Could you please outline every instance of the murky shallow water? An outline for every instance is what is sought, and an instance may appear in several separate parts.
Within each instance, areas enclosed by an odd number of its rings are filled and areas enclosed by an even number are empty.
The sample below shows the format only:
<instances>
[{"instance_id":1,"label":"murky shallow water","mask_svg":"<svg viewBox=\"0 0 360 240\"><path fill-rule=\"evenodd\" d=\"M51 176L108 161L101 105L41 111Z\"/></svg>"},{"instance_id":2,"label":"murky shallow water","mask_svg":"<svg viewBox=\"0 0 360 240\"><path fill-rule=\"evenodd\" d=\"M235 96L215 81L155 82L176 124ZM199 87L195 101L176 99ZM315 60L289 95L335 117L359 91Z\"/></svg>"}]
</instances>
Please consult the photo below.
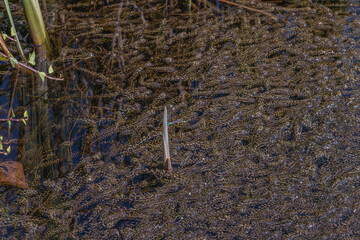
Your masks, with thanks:
<instances>
[{"instance_id":1,"label":"murky shallow water","mask_svg":"<svg viewBox=\"0 0 360 240\"><path fill-rule=\"evenodd\" d=\"M55 157L50 158L40 149L19 149L31 187L25 190L1 187L1 237L34 238L148 239L152 238L187 239L288 239L311 238L323 239L356 238L359 234L359 195L356 190L359 184L359 75L360 37L359 2L341 1L325 5L302 3L294 5L279 6L257 3L257 8L269 11L287 20L286 24L255 13L237 10L216 14L210 11L200 10L190 16L176 7L164 8L160 3L152 2L140 5L131 1L94 6L69 4L48 17L53 23L53 34L60 47L55 64L66 80L63 84L53 84L49 92L49 101L53 116L51 144ZM164 172L161 167L163 153L161 131L162 112L165 105L169 108L169 121L183 119L187 122L169 126L170 145L174 168L172 173Z\"/></svg>"}]
</instances>

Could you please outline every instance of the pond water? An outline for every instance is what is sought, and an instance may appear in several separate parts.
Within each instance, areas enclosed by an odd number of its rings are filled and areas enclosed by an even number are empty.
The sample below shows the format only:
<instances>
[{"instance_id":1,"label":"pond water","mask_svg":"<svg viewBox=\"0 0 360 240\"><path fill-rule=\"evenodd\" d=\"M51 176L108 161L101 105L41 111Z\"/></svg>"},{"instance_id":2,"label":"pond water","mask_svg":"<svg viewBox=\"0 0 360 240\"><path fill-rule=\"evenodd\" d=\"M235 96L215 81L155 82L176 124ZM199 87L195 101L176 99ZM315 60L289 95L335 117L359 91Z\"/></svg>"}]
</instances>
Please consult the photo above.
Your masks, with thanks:
<instances>
[{"instance_id":1,"label":"pond water","mask_svg":"<svg viewBox=\"0 0 360 240\"><path fill-rule=\"evenodd\" d=\"M16 160L23 164L30 187L26 189L0 187L0 237L10 239L260 239L354 239L360 236L359 201L360 164L359 160L360 114L360 5L358 1L293 1L295 3L255 1L246 5L276 15L272 17L263 14L209 1L205 8L202 1L195 1L191 12L179 1L97 1L89 3L85 0L47 4L44 15L54 47L53 68L64 77L64 82L49 82L46 94L36 98L31 90L16 94L14 105L19 113L26 109L38 118L28 124L28 129L14 126L9 136L5 124L0 126L1 135L11 137L12 154L0 157L5 161ZM163 171L162 115L165 105L168 110L169 134L173 172ZM0 86L1 114L8 108L14 72L6 72Z\"/></svg>"}]
</instances>

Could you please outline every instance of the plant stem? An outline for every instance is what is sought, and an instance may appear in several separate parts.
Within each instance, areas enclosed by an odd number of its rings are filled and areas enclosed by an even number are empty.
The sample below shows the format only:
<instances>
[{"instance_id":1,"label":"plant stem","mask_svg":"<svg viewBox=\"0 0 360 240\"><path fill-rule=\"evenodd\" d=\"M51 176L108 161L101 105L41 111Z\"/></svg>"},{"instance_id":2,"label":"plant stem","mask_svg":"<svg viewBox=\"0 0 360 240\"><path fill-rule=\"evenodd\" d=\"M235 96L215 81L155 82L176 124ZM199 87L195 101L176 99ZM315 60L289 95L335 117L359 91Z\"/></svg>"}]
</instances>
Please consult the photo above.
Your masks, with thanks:
<instances>
[{"instance_id":1,"label":"plant stem","mask_svg":"<svg viewBox=\"0 0 360 240\"><path fill-rule=\"evenodd\" d=\"M20 62L19 62L15 65L18 66L19 66L26 71L30 71L29 70L34 73L38 74L38 71L35 69ZM45 75L46 79L47 78L52 80L61 81L65 79L52 77L51 76ZM1 52L0 51L0 55L9 60L9 57L3 53Z\"/></svg>"},{"instance_id":2,"label":"plant stem","mask_svg":"<svg viewBox=\"0 0 360 240\"><path fill-rule=\"evenodd\" d=\"M4 0L4 1L6 8L9 20L10 20L11 27L12 27L15 33L15 38L18 51L20 55L24 62L25 60L26 62L26 59L23 52L21 45L19 41L16 33L16 29L13 21L11 11L10 12L10 7L8 1L9 0Z\"/></svg>"},{"instance_id":3,"label":"plant stem","mask_svg":"<svg viewBox=\"0 0 360 240\"><path fill-rule=\"evenodd\" d=\"M172 166L171 161L169 147L168 130L167 113L167 109L165 106L164 110L163 123L163 133L164 151L164 169L168 171L170 171L172 170Z\"/></svg>"},{"instance_id":4,"label":"plant stem","mask_svg":"<svg viewBox=\"0 0 360 240\"><path fill-rule=\"evenodd\" d=\"M45 44L46 48L46 49L50 54L51 46L50 48L50 43L45 27L40 7L38 0L22 0L25 12L26 17L29 25L30 34L34 45L41 45Z\"/></svg>"}]
</instances>

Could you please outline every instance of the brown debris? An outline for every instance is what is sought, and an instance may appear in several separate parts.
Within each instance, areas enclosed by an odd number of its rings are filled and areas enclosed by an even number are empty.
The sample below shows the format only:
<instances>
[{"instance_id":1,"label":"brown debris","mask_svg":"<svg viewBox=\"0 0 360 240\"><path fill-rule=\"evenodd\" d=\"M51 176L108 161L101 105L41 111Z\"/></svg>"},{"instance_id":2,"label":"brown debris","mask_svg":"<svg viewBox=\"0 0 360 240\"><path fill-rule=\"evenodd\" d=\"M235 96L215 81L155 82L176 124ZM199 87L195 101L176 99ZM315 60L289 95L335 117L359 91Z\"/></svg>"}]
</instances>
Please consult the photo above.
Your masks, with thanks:
<instances>
[{"instance_id":1,"label":"brown debris","mask_svg":"<svg viewBox=\"0 0 360 240\"><path fill-rule=\"evenodd\" d=\"M8 161L4 162L0 162L0 185L9 185L23 188L27 188L28 186L27 180L26 180L23 169L23 165L21 163L14 161Z\"/></svg>"}]
</instances>

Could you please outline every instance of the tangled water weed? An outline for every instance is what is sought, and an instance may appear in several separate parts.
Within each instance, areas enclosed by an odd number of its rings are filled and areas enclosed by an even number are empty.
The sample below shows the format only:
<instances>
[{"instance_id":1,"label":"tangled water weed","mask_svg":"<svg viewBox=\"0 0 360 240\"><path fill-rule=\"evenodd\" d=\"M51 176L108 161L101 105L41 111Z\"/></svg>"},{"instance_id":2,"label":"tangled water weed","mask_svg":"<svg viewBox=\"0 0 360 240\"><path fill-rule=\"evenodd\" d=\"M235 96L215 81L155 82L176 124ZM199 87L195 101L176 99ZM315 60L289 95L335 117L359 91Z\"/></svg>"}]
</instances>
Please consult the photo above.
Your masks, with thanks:
<instances>
[{"instance_id":1,"label":"tangled water weed","mask_svg":"<svg viewBox=\"0 0 360 240\"><path fill-rule=\"evenodd\" d=\"M256 13L230 8L218 13L208 8L200 8L190 15L172 0L165 8L161 1L98 1L94 4L79 1L62 5L50 15L43 14L52 24L52 34L58 55L54 64L63 68L64 83L57 83L49 90L51 106L54 112L53 141L54 159L38 159L43 153L28 149L24 153L28 162L22 162L29 177L29 189L0 188L0 236L37 239L71 238L120 239L237 239L358 238L360 226L357 214L360 209L358 188L359 176L359 41L359 1L332 1L328 4L305 1L278 4L256 1L256 7L287 20L286 24ZM170 126L173 172L166 172L158 166L163 162L162 119L164 105L168 106L169 122L181 118L188 122ZM53 178L40 175L44 168L53 173Z\"/></svg>"}]
</instances>

